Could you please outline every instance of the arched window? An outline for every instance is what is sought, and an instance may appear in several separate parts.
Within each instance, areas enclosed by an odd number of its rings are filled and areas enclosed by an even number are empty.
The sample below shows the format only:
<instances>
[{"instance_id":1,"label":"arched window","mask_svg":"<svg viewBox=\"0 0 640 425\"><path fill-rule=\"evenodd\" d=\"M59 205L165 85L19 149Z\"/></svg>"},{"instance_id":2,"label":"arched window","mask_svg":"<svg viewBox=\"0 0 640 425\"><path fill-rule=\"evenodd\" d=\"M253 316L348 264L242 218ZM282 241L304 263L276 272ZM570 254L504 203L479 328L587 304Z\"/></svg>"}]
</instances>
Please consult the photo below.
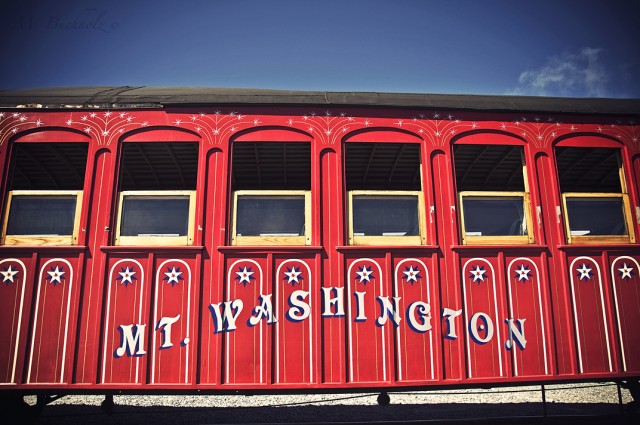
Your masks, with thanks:
<instances>
[{"instance_id":1,"label":"arched window","mask_svg":"<svg viewBox=\"0 0 640 425\"><path fill-rule=\"evenodd\" d=\"M567 139L558 143L555 148L555 154L561 193L567 242L572 244L587 243L624 243L635 242L635 233L632 223L630 203L622 160L620 145L615 141L600 137L585 136Z\"/></svg>"},{"instance_id":2,"label":"arched window","mask_svg":"<svg viewBox=\"0 0 640 425\"><path fill-rule=\"evenodd\" d=\"M115 245L145 245L149 246L192 245L194 236L195 206L196 187L198 168L198 138L190 134L168 130L153 130L146 134L129 136L123 143L121 151L115 239ZM169 142L158 140L183 140ZM140 141L150 139L155 141Z\"/></svg>"},{"instance_id":3,"label":"arched window","mask_svg":"<svg viewBox=\"0 0 640 425\"><path fill-rule=\"evenodd\" d=\"M462 244L526 244L535 242L532 227L530 195L527 177L524 144L520 139L499 133L481 133L460 138L454 145L453 150L460 216Z\"/></svg>"},{"instance_id":4,"label":"arched window","mask_svg":"<svg viewBox=\"0 0 640 425\"><path fill-rule=\"evenodd\" d=\"M78 236L88 151L88 143L85 137L70 132L52 131L44 131L25 136L14 142L12 148L8 179L8 194L4 214L2 237L2 243L6 245L72 245L78 243ZM52 142L60 138L65 142ZM76 138L81 140L69 142Z\"/></svg>"},{"instance_id":5,"label":"arched window","mask_svg":"<svg viewBox=\"0 0 640 425\"><path fill-rule=\"evenodd\" d=\"M348 138L345 144L345 181L348 199L348 245L422 245L426 244L424 201L422 184L420 144L421 139L411 133L386 130L360 132Z\"/></svg>"},{"instance_id":6,"label":"arched window","mask_svg":"<svg viewBox=\"0 0 640 425\"><path fill-rule=\"evenodd\" d=\"M306 133L278 128L266 128L238 135L233 141L232 160L232 187L233 199L231 245L311 245L311 139Z\"/></svg>"}]
</instances>

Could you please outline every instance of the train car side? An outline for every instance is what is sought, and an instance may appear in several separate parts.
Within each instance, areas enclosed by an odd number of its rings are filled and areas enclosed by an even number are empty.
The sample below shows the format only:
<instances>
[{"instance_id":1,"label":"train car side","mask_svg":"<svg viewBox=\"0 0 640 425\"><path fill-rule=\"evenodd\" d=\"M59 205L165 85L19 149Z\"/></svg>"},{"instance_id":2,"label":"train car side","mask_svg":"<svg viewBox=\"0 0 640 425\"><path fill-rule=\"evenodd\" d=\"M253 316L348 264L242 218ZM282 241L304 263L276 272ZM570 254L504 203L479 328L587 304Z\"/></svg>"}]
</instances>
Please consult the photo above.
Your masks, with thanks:
<instances>
[{"instance_id":1,"label":"train car side","mask_svg":"<svg viewBox=\"0 0 640 425\"><path fill-rule=\"evenodd\" d=\"M409 98L332 96L324 106L313 93L270 93L259 102L215 90L204 97L149 91L127 98L115 89L111 94L92 90L82 102L60 91L53 97L38 93L2 93L0 113L0 163L3 223L0 262L0 393L10 394L110 393L323 392L361 390L381 391L612 380L637 387L640 366L640 256L639 242L640 101L550 100L546 103L517 98Z\"/></svg>"}]
</instances>

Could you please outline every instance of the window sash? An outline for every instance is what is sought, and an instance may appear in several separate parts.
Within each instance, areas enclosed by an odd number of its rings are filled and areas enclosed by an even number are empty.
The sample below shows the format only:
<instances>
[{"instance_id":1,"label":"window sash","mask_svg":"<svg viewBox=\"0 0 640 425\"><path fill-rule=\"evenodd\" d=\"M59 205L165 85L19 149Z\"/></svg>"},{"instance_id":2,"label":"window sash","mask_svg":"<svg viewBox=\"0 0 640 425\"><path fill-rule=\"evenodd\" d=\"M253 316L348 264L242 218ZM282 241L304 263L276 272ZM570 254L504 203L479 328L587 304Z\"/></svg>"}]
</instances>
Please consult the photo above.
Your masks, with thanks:
<instances>
[{"instance_id":1,"label":"window sash","mask_svg":"<svg viewBox=\"0 0 640 425\"><path fill-rule=\"evenodd\" d=\"M462 240L464 245L515 244L529 244L534 243L533 226L532 221L530 196L528 192L512 192L490 191L464 191L459 193L460 216L461 224ZM465 214L464 201L473 199L476 200L506 200L509 198L522 198L522 217L524 228L524 235L479 235L467 230L467 224Z\"/></svg>"},{"instance_id":2,"label":"window sash","mask_svg":"<svg viewBox=\"0 0 640 425\"><path fill-rule=\"evenodd\" d=\"M568 192L562 194L565 228L568 244L609 243L633 243L636 241L631 212L631 208L628 194L624 193L594 193ZM569 217L570 213L569 208L569 201L574 200L582 200L587 203L589 199L593 199L594 201L610 199L619 199L621 202L621 218L625 227L625 234L619 235L602 235L578 234L582 230L589 230L587 229L573 229Z\"/></svg>"},{"instance_id":3,"label":"window sash","mask_svg":"<svg viewBox=\"0 0 640 425\"><path fill-rule=\"evenodd\" d=\"M131 246L135 245L140 246L185 246L193 244L194 234L195 208L195 191L123 191L119 193L115 238L115 245ZM123 223L125 212L124 210L126 198L132 199L163 200L184 198L188 199L189 203L187 222L187 230L186 235L150 234L141 234L133 236L122 235Z\"/></svg>"},{"instance_id":4,"label":"window sash","mask_svg":"<svg viewBox=\"0 0 640 425\"><path fill-rule=\"evenodd\" d=\"M243 246L288 245L311 245L311 192L302 190L240 190L234 192L232 219L231 245ZM274 200L288 198L302 198L304 202L304 233L299 235L288 234L284 232L267 231L259 233L261 235L246 235L238 234L238 227L239 200L244 197L270 200Z\"/></svg>"},{"instance_id":5,"label":"window sash","mask_svg":"<svg viewBox=\"0 0 640 425\"><path fill-rule=\"evenodd\" d=\"M417 246L426 244L424 200L422 191L390 191L368 190L355 190L348 192L348 216L349 226L348 233L349 245L358 245ZM370 196L390 200L394 198L400 198L415 197L417 201L416 219L417 219L418 230L417 235L403 235L390 233L386 235L361 235L354 232L357 226L354 222L354 199L368 197Z\"/></svg>"},{"instance_id":6,"label":"window sash","mask_svg":"<svg viewBox=\"0 0 640 425\"><path fill-rule=\"evenodd\" d=\"M31 245L38 246L61 245L73 245L78 243L78 235L82 204L82 191L44 190L15 190L9 192L6 209L3 222L2 239L2 244L7 245ZM11 215L12 205L14 198L23 196L48 198L55 197L71 197L75 198L75 206L71 234L65 235L55 235L45 234L41 235L35 234L7 234L9 222Z\"/></svg>"}]
</instances>

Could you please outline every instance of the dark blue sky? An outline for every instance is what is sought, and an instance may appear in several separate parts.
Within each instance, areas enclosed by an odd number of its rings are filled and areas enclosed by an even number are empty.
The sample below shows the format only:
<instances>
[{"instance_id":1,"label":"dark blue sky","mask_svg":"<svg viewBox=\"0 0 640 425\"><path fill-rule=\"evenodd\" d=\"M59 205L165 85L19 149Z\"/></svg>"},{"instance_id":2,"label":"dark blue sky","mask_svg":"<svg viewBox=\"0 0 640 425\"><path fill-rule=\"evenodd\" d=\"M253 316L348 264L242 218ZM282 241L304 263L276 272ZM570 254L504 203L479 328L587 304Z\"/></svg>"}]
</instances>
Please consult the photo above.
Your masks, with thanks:
<instances>
[{"instance_id":1,"label":"dark blue sky","mask_svg":"<svg viewBox=\"0 0 640 425\"><path fill-rule=\"evenodd\" d=\"M593 0L481 1L381 0L359 1L339 0L305 1L246 0L148 1L134 0L0 1L0 89L90 85L143 85L272 88L276 89L532 95L589 97L640 97L640 1Z\"/></svg>"}]
</instances>

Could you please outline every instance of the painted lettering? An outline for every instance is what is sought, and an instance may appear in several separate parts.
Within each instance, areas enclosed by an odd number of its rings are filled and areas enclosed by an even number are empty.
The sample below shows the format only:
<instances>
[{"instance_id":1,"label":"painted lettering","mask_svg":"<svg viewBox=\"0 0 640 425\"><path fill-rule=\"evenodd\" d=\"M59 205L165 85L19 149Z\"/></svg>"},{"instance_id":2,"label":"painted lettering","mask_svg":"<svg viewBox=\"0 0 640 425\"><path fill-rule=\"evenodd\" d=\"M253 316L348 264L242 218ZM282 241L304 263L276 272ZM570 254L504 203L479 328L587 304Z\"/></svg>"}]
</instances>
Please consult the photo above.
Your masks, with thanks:
<instances>
[{"instance_id":1,"label":"painted lettering","mask_svg":"<svg viewBox=\"0 0 640 425\"><path fill-rule=\"evenodd\" d=\"M454 310L447 308L443 308L442 312L442 316L445 320L446 318L447 332L444 337L447 339L457 339L457 335L456 333L454 320L462 314L462 310Z\"/></svg>"},{"instance_id":2,"label":"painted lettering","mask_svg":"<svg viewBox=\"0 0 640 425\"><path fill-rule=\"evenodd\" d=\"M526 319L507 319L506 321L508 325L509 337L505 344L507 350L513 349L514 342L523 351L526 347L527 342L524 335L524 323Z\"/></svg>"},{"instance_id":3,"label":"painted lettering","mask_svg":"<svg viewBox=\"0 0 640 425\"><path fill-rule=\"evenodd\" d=\"M146 354L144 347L144 337L146 324L139 324L133 325L119 325L118 328L121 338L121 345L115 350L116 357L122 357L126 353L130 356L141 356ZM135 327L135 333L134 330L134 325Z\"/></svg>"},{"instance_id":4,"label":"painted lettering","mask_svg":"<svg viewBox=\"0 0 640 425\"><path fill-rule=\"evenodd\" d=\"M236 321L240 313L243 309L243 301L239 299L232 301L227 301L223 303L210 304L209 309L210 310L214 327L214 333L219 333L225 331L232 331L236 329ZM221 306L224 306L221 313Z\"/></svg>"},{"instance_id":5,"label":"painted lettering","mask_svg":"<svg viewBox=\"0 0 640 425\"><path fill-rule=\"evenodd\" d=\"M388 297L379 296L377 299L380 305L381 309L381 313L379 317L376 322L378 326L383 326L387 321L389 316L392 316L395 326L399 326L401 320L399 302L400 304L401 297L393 297L393 306Z\"/></svg>"},{"instance_id":6,"label":"painted lettering","mask_svg":"<svg viewBox=\"0 0 640 425\"><path fill-rule=\"evenodd\" d=\"M412 303L407 310L407 321L411 329L417 332L422 333L430 331L432 327L431 322L431 311L430 304L421 301L417 301Z\"/></svg>"},{"instance_id":7,"label":"painted lettering","mask_svg":"<svg viewBox=\"0 0 640 425\"><path fill-rule=\"evenodd\" d=\"M290 307L285 316L291 321L300 321L304 320L308 318L310 314L310 307L308 303L304 301L309 295L309 292L300 290L297 290L292 293L289 298L288 302Z\"/></svg>"},{"instance_id":8,"label":"painted lettering","mask_svg":"<svg viewBox=\"0 0 640 425\"><path fill-rule=\"evenodd\" d=\"M344 303L344 287L327 287L329 288L322 287L323 297L323 309L322 316L345 316ZM331 310L333 305L335 308L335 312ZM332 292L336 295L332 298Z\"/></svg>"},{"instance_id":9,"label":"painted lettering","mask_svg":"<svg viewBox=\"0 0 640 425\"><path fill-rule=\"evenodd\" d=\"M171 333L172 325L178 321L180 317L179 313L176 317L162 317L156 326L156 330L160 330L162 334L162 344L160 349L164 349L172 347L173 345L171 341Z\"/></svg>"},{"instance_id":10,"label":"painted lettering","mask_svg":"<svg viewBox=\"0 0 640 425\"><path fill-rule=\"evenodd\" d=\"M476 343L481 344L485 344L491 340L494 332L493 321L487 314L482 312L474 313L469 322L469 331L472 338ZM480 331L484 331L484 337L480 336ZM483 322L479 324L478 321Z\"/></svg>"},{"instance_id":11,"label":"painted lettering","mask_svg":"<svg viewBox=\"0 0 640 425\"><path fill-rule=\"evenodd\" d=\"M267 317L267 323L270 324L276 323L278 320L275 316L273 310L271 298L272 294L262 295L259 297L260 305L256 306L253 312L254 314L249 320L249 325L254 326L258 324L263 318Z\"/></svg>"},{"instance_id":12,"label":"painted lettering","mask_svg":"<svg viewBox=\"0 0 640 425\"><path fill-rule=\"evenodd\" d=\"M355 291L354 296L356 299L356 306L357 314L354 320L354 321L358 322L362 322L367 320L367 318L365 314L365 309L364 304L366 292L356 292Z\"/></svg>"}]
</instances>

